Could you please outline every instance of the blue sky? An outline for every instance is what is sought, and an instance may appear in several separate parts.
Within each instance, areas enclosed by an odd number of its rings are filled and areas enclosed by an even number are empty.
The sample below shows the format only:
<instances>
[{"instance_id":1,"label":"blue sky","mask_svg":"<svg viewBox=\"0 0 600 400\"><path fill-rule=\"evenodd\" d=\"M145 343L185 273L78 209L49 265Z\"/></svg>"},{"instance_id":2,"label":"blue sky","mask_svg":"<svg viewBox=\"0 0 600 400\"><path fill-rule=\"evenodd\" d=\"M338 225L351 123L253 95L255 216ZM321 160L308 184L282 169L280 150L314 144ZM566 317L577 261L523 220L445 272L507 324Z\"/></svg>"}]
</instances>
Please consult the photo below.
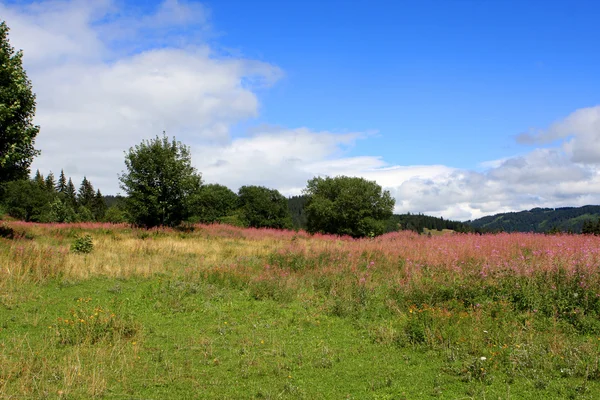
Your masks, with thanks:
<instances>
[{"instance_id":1,"label":"blue sky","mask_svg":"<svg viewBox=\"0 0 600 400\"><path fill-rule=\"evenodd\" d=\"M594 50L600 37L598 22L600 2L530 1L315 1L297 2L263 1L226 1L208 2L214 24L222 34L217 39L221 46L235 49L248 56L274 62L287 73L282 82L264 95L260 121L287 126L306 125L314 129L377 130L381 136L353 149L353 154L376 152L392 163L439 163L464 168L474 167L482 160L506 157L524 151L514 140L516 135L531 128L543 128L576 109L596 104L600 87L600 52Z\"/></svg>"},{"instance_id":2,"label":"blue sky","mask_svg":"<svg viewBox=\"0 0 600 400\"><path fill-rule=\"evenodd\" d=\"M375 180L396 197L396 212L418 212L463 220L500 212L532 208L600 204L600 101L599 2L467 0L405 1L262 1L108 0L0 1L0 15L11 28L11 43L25 52L24 62L39 99L36 121L43 127L36 144L43 152L33 165L44 173L63 169L76 180L86 176L105 193L119 193L117 174L123 169L123 150L165 130L192 148L192 160L207 182L219 182L235 190L245 183L275 187L287 195L299 194L308 179L316 175L353 175Z\"/></svg>"}]
</instances>

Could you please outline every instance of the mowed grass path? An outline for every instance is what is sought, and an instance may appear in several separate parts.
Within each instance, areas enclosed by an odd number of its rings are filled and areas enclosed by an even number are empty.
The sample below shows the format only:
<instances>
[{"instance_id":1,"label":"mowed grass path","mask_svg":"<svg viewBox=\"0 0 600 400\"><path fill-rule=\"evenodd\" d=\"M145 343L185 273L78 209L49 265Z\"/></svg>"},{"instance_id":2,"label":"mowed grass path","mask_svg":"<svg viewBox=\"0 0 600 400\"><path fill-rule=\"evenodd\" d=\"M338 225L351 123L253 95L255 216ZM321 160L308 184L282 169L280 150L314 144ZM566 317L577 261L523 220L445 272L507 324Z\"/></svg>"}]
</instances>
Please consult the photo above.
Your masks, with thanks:
<instances>
[{"instance_id":1,"label":"mowed grass path","mask_svg":"<svg viewBox=\"0 0 600 400\"><path fill-rule=\"evenodd\" d=\"M150 234L121 227L60 227L14 225L31 238L5 240L0 243L0 260L4 269L0 289L0 398L78 398L319 399L367 399L486 398L491 399L600 398L597 373L599 337L594 329L591 304L584 330L574 322L516 307L502 295L497 298L483 291L465 302L456 300L472 292L457 289L471 278L468 272L456 271L455 297L441 297L427 282L439 284L449 276L421 270L407 274L407 262L399 264L389 244L372 241L343 241L333 238L209 227L190 232L158 231ZM90 232L96 245L93 254L79 255L67 251L75 235ZM413 246L437 246L449 251L447 239L408 237ZM398 294L399 277L416 280ZM457 260L475 262L474 252ZM532 292L542 291L528 276ZM527 253L537 251L531 243Z\"/></svg>"}]
</instances>

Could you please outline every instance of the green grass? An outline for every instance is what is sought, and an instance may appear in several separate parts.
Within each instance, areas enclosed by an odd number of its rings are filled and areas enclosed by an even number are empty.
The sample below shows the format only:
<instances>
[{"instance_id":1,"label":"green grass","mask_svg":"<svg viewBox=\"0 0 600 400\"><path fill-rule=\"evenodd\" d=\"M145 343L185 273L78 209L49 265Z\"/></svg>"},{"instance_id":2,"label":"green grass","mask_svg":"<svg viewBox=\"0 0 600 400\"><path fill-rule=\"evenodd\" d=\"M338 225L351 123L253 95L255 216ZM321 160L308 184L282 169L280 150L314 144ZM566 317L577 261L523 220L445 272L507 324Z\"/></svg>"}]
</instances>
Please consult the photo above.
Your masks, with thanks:
<instances>
[{"instance_id":1,"label":"green grass","mask_svg":"<svg viewBox=\"0 0 600 400\"><path fill-rule=\"evenodd\" d=\"M375 239L349 240L291 232L246 230L223 226L199 226L189 231L163 229L143 231L124 226L96 225L39 225L14 222L6 225L0 243L0 399L26 398L237 399L472 399L600 399L600 278L598 274L600 238L591 236L514 234L420 236L403 232ZM91 238L91 253L79 252L73 245L88 233Z\"/></svg>"},{"instance_id":2,"label":"green grass","mask_svg":"<svg viewBox=\"0 0 600 400\"><path fill-rule=\"evenodd\" d=\"M3 294L0 312L0 395L5 398L24 393L34 398L86 398L94 396L125 398L292 399L320 399L343 398L363 399L478 398L529 399L597 398L600 388L597 382L568 376L558 378L542 371L538 375L522 376L492 369L476 355L460 360L451 348L435 349L419 344L399 344L393 340L393 330L387 318L352 318L336 316L316 301L302 301L300 297L290 301L256 300L249 290L221 287L200 281L170 279L165 276L146 279L94 279L76 282L51 281L42 285L20 285ZM89 317L99 310L111 318L113 323L99 322L95 329ZM86 321L70 325L75 315Z\"/></svg>"}]
</instances>

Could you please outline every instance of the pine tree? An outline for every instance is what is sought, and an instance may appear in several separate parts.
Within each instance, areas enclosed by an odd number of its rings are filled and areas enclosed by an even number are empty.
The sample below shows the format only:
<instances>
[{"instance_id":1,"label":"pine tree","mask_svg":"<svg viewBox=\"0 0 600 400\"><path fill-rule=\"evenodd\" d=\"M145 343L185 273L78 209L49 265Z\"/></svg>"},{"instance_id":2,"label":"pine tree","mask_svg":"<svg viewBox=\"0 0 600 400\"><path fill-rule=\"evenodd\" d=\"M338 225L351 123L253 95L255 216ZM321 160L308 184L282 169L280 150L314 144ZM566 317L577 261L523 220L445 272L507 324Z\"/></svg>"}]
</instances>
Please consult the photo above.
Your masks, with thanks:
<instances>
[{"instance_id":1,"label":"pine tree","mask_svg":"<svg viewBox=\"0 0 600 400\"><path fill-rule=\"evenodd\" d=\"M95 198L95 192L93 187L89 180L84 176L84 177L80 186L77 198L78 203L80 207L85 207L91 210L93 206L94 196Z\"/></svg>"},{"instance_id":2,"label":"pine tree","mask_svg":"<svg viewBox=\"0 0 600 400\"><path fill-rule=\"evenodd\" d=\"M65 194L66 196L66 201L71 207L75 208L77 205L77 197L76 190L71 178L69 178L66 188Z\"/></svg>"},{"instance_id":3,"label":"pine tree","mask_svg":"<svg viewBox=\"0 0 600 400\"><path fill-rule=\"evenodd\" d=\"M99 189L98 189L94 198L92 206L92 212L96 221L102 221L106 213L107 207L104 201L104 199Z\"/></svg>"},{"instance_id":4,"label":"pine tree","mask_svg":"<svg viewBox=\"0 0 600 400\"><path fill-rule=\"evenodd\" d=\"M51 173L50 171L45 180L45 186L47 191L51 193L54 193L56 190L56 184L54 176L52 172Z\"/></svg>"},{"instance_id":5,"label":"pine tree","mask_svg":"<svg viewBox=\"0 0 600 400\"><path fill-rule=\"evenodd\" d=\"M39 170L40 169L36 170L36 173L33 179L33 181L39 185L41 187L45 187L45 183L43 175L42 175Z\"/></svg>"},{"instance_id":6,"label":"pine tree","mask_svg":"<svg viewBox=\"0 0 600 400\"><path fill-rule=\"evenodd\" d=\"M58 180L56 187L57 192L62 194L66 193L67 187L67 180L63 170L61 168L61 173Z\"/></svg>"}]
</instances>

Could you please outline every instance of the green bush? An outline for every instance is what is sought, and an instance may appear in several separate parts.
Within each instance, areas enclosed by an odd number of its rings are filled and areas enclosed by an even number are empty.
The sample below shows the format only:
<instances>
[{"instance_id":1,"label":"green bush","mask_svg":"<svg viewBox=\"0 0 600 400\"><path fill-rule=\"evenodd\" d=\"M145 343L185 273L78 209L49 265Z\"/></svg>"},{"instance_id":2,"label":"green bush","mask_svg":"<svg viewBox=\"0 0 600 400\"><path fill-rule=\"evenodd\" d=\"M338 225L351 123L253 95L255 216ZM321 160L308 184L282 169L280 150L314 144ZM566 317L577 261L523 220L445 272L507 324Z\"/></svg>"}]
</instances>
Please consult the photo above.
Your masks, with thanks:
<instances>
[{"instance_id":1,"label":"green bush","mask_svg":"<svg viewBox=\"0 0 600 400\"><path fill-rule=\"evenodd\" d=\"M83 236L76 237L74 241L71 246L71 251L74 253L83 254L87 254L93 252L93 243L91 235L87 234Z\"/></svg>"}]
</instances>

